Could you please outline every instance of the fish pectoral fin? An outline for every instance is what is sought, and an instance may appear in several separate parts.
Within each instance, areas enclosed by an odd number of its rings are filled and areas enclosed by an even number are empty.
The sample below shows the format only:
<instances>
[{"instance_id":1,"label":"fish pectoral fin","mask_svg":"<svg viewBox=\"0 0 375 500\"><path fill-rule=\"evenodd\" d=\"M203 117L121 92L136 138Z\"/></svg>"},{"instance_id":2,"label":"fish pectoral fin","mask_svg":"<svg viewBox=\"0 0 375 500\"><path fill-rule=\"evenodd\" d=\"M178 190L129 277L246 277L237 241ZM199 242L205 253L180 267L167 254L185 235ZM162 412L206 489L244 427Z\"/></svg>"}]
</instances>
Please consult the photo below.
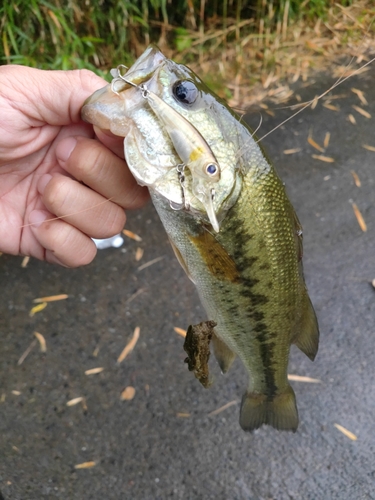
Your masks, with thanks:
<instances>
[{"instance_id":1,"label":"fish pectoral fin","mask_svg":"<svg viewBox=\"0 0 375 500\"><path fill-rule=\"evenodd\" d=\"M213 349L215 357L218 363L223 374L227 373L233 362L236 356L236 354L214 333L213 333L211 341L213 345Z\"/></svg>"},{"instance_id":2,"label":"fish pectoral fin","mask_svg":"<svg viewBox=\"0 0 375 500\"><path fill-rule=\"evenodd\" d=\"M177 259L179 263L183 269L190 280L195 284L194 280L193 279L190 274L188 267L180 251L176 246L171 239L170 237L169 239L170 243Z\"/></svg>"},{"instance_id":3,"label":"fish pectoral fin","mask_svg":"<svg viewBox=\"0 0 375 500\"><path fill-rule=\"evenodd\" d=\"M292 342L307 356L314 362L318 349L319 343L319 328L315 312L307 292L305 292L302 306L301 319L298 326L298 331Z\"/></svg>"},{"instance_id":4,"label":"fish pectoral fin","mask_svg":"<svg viewBox=\"0 0 375 500\"><path fill-rule=\"evenodd\" d=\"M244 431L252 431L264 424L270 425L276 429L281 430L286 430L296 432L299 420L294 391L289 384L284 391L276 395L271 399L265 394L251 392L246 393L242 399L240 414L240 425Z\"/></svg>"}]
</instances>

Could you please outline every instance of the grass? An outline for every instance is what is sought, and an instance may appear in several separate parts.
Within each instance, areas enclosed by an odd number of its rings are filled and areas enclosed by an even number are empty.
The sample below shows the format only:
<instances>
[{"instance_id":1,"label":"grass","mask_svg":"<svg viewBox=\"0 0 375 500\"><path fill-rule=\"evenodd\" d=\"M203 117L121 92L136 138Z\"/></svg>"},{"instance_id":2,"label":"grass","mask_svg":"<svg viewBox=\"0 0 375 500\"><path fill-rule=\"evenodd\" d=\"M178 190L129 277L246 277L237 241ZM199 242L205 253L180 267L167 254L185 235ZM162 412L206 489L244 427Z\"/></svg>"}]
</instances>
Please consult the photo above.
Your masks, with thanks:
<instances>
[{"instance_id":1,"label":"grass","mask_svg":"<svg viewBox=\"0 0 375 500\"><path fill-rule=\"evenodd\" d=\"M236 104L258 100L267 95L287 97L289 84L301 78L305 81L312 70L334 64L339 65L340 56L353 56L359 61L374 49L374 28L375 8L372 0L347 1L319 0L211 0L174 0L172 5L168 0L124 0L118 1L88 0L84 2L56 0L47 1L23 0L4 0L0 7L0 60L2 64L16 63L47 69L89 68L103 76L107 75L110 68L121 63L129 66L143 51L150 42L155 42L167 56L188 64L219 93Z\"/></svg>"}]
</instances>

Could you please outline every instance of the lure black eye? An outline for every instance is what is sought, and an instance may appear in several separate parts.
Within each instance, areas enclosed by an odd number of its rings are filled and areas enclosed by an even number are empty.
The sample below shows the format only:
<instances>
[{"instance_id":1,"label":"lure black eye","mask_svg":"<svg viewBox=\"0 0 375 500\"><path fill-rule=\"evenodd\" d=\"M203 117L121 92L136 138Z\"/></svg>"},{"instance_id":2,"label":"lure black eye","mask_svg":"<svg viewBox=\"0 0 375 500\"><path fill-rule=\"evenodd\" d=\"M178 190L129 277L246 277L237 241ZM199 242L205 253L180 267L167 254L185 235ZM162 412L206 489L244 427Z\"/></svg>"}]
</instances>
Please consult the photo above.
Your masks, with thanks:
<instances>
[{"instance_id":1,"label":"lure black eye","mask_svg":"<svg viewBox=\"0 0 375 500\"><path fill-rule=\"evenodd\" d=\"M206 167L206 172L210 175L212 176L216 174L218 169L217 165L213 164L208 164Z\"/></svg>"},{"instance_id":2,"label":"lure black eye","mask_svg":"<svg viewBox=\"0 0 375 500\"><path fill-rule=\"evenodd\" d=\"M177 81L173 87L173 93L177 100L185 104L192 104L196 101L199 92L195 84L192 81L187 80L183 81Z\"/></svg>"}]
</instances>

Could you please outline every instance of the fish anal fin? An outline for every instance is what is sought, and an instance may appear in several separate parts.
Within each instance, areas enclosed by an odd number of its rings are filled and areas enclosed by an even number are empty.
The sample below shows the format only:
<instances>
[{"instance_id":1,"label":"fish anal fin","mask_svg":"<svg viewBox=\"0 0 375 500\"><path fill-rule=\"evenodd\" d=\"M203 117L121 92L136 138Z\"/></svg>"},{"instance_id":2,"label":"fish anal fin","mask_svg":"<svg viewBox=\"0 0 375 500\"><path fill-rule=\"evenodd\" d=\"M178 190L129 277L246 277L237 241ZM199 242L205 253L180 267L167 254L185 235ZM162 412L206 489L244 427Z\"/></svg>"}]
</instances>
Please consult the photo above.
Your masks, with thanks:
<instances>
[{"instance_id":1,"label":"fish anal fin","mask_svg":"<svg viewBox=\"0 0 375 500\"><path fill-rule=\"evenodd\" d=\"M293 340L293 343L314 362L318 349L319 343L319 329L316 315L309 297L306 290L304 297L301 314L301 318L298 325L298 330L296 335Z\"/></svg>"},{"instance_id":2,"label":"fish anal fin","mask_svg":"<svg viewBox=\"0 0 375 500\"><path fill-rule=\"evenodd\" d=\"M211 340L213 347L214 354L217 361L223 374L227 373L233 362L236 356L234 352L214 333Z\"/></svg>"},{"instance_id":3,"label":"fish anal fin","mask_svg":"<svg viewBox=\"0 0 375 500\"><path fill-rule=\"evenodd\" d=\"M286 430L296 432L298 425L298 413L294 391L289 384L284 391L276 395L270 399L266 394L251 392L246 393L242 399L240 414L240 424L243 430L248 431L252 431L264 424L270 425L278 430Z\"/></svg>"}]
</instances>

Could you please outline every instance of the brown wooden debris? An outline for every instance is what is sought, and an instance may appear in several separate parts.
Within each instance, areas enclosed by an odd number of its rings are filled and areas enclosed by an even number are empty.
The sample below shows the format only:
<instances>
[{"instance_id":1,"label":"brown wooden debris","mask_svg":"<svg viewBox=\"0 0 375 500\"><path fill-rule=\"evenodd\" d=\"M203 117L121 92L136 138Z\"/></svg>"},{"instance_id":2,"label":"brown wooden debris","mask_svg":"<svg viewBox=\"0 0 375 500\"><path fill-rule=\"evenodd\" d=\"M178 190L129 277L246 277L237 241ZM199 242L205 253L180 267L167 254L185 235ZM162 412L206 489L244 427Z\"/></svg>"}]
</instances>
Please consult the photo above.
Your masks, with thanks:
<instances>
[{"instance_id":1,"label":"brown wooden debris","mask_svg":"<svg viewBox=\"0 0 375 500\"><path fill-rule=\"evenodd\" d=\"M31 317L32 317L37 313L43 310L47 307L47 302L43 302L35 306L30 310L29 315Z\"/></svg>"},{"instance_id":2,"label":"brown wooden debris","mask_svg":"<svg viewBox=\"0 0 375 500\"><path fill-rule=\"evenodd\" d=\"M314 154L313 153L312 158L328 163L332 163L336 161L331 157L328 157L323 155L319 155Z\"/></svg>"},{"instance_id":3,"label":"brown wooden debris","mask_svg":"<svg viewBox=\"0 0 375 500\"><path fill-rule=\"evenodd\" d=\"M188 328L183 348L188 355L184 362L188 364L189 371L193 371L195 376L206 389L211 383L209 377L209 371L208 362L210 355L210 342L214 332L213 329L217 324L213 321L207 321L194 325L190 325Z\"/></svg>"},{"instance_id":4,"label":"brown wooden debris","mask_svg":"<svg viewBox=\"0 0 375 500\"><path fill-rule=\"evenodd\" d=\"M40 351L44 353L47 351L47 348L45 339L43 335L38 332L34 332L34 335L37 339L39 343L40 347Z\"/></svg>"},{"instance_id":5,"label":"brown wooden debris","mask_svg":"<svg viewBox=\"0 0 375 500\"><path fill-rule=\"evenodd\" d=\"M177 417L182 418L187 418L191 416L191 414L190 413L178 412L176 414Z\"/></svg>"},{"instance_id":6,"label":"brown wooden debris","mask_svg":"<svg viewBox=\"0 0 375 500\"><path fill-rule=\"evenodd\" d=\"M371 114L367 112L367 111L360 107L355 105L352 105L353 108L359 113L363 116L369 119L371 118Z\"/></svg>"},{"instance_id":7,"label":"brown wooden debris","mask_svg":"<svg viewBox=\"0 0 375 500\"><path fill-rule=\"evenodd\" d=\"M74 466L75 469L84 469L91 468L97 465L95 461L89 461L87 462L81 463Z\"/></svg>"},{"instance_id":8,"label":"brown wooden debris","mask_svg":"<svg viewBox=\"0 0 375 500\"><path fill-rule=\"evenodd\" d=\"M358 175L357 174L354 170L352 170L350 171L353 177L355 184L357 187L361 187L361 182Z\"/></svg>"},{"instance_id":9,"label":"brown wooden debris","mask_svg":"<svg viewBox=\"0 0 375 500\"><path fill-rule=\"evenodd\" d=\"M93 375L101 373L104 369L104 367L96 367L98 368L94 368L86 370L85 373L87 375Z\"/></svg>"},{"instance_id":10,"label":"brown wooden debris","mask_svg":"<svg viewBox=\"0 0 375 500\"><path fill-rule=\"evenodd\" d=\"M310 135L307 140L309 144L322 153L324 152L324 148L323 148L318 144L316 142Z\"/></svg>"},{"instance_id":11,"label":"brown wooden debris","mask_svg":"<svg viewBox=\"0 0 375 500\"><path fill-rule=\"evenodd\" d=\"M121 363L131 352L134 348L139 338L140 334L140 327L137 326L134 331L132 339L129 342L125 347L119 356L117 360L118 363Z\"/></svg>"},{"instance_id":12,"label":"brown wooden debris","mask_svg":"<svg viewBox=\"0 0 375 500\"><path fill-rule=\"evenodd\" d=\"M220 413L230 407L238 403L240 401L236 400L232 400L234 401L229 402L215 410L209 413L208 412L208 416L214 416Z\"/></svg>"},{"instance_id":13,"label":"brown wooden debris","mask_svg":"<svg viewBox=\"0 0 375 500\"><path fill-rule=\"evenodd\" d=\"M174 331L181 336L185 338L186 336L186 330L183 329L178 327L174 327Z\"/></svg>"},{"instance_id":14,"label":"brown wooden debris","mask_svg":"<svg viewBox=\"0 0 375 500\"><path fill-rule=\"evenodd\" d=\"M135 259L137 262L141 260L143 256L144 252L144 249L140 247L137 247L135 255Z\"/></svg>"},{"instance_id":15,"label":"brown wooden debris","mask_svg":"<svg viewBox=\"0 0 375 500\"><path fill-rule=\"evenodd\" d=\"M356 217L359 225L363 232L366 232L367 230L367 226L361 213L359 209L355 203L352 203L353 210Z\"/></svg>"},{"instance_id":16,"label":"brown wooden debris","mask_svg":"<svg viewBox=\"0 0 375 500\"><path fill-rule=\"evenodd\" d=\"M374 152L375 152L375 147L370 145L365 144L361 144L363 145L361 146L367 150Z\"/></svg>"},{"instance_id":17,"label":"brown wooden debris","mask_svg":"<svg viewBox=\"0 0 375 500\"><path fill-rule=\"evenodd\" d=\"M351 88L351 91L356 94L359 98L363 105L368 105L368 102L365 97L363 91L360 90L355 88Z\"/></svg>"},{"instance_id":18,"label":"brown wooden debris","mask_svg":"<svg viewBox=\"0 0 375 500\"><path fill-rule=\"evenodd\" d=\"M340 109L339 107L334 105L327 102L326 102L322 105L326 108L333 111L339 111Z\"/></svg>"},{"instance_id":19,"label":"brown wooden debris","mask_svg":"<svg viewBox=\"0 0 375 500\"><path fill-rule=\"evenodd\" d=\"M330 132L327 132L325 135L324 142L323 144L325 149L328 147L330 140Z\"/></svg>"},{"instance_id":20,"label":"brown wooden debris","mask_svg":"<svg viewBox=\"0 0 375 500\"><path fill-rule=\"evenodd\" d=\"M22 261L21 266L22 268L26 268L28 263L30 259L30 257L29 256L25 256Z\"/></svg>"},{"instance_id":21,"label":"brown wooden debris","mask_svg":"<svg viewBox=\"0 0 375 500\"><path fill-rule=\"evenodd\" d=\"M122 392L120 398L122 400L131 400L134 398L135 394L136 391L134 387L130 386L127 386Z\"/></svg>"},{"instance_id":22,"label":"brown wooden debris","mask_svg":"<svg viewBox=\"0 0 375 500\"><path fill-rule=\"evenodd\" d=\"M321 383L322 381L318 379L309 377L307 376L301 376L292 374L288 374L288 380L292 381L308 383Z\"/></svg>"},{"instance_id":23,"label":"brown wooden debris","mask_svg":"<svg viewBox=\"0 0 375 500\"><path fill-rule=\"evenodd\" d=\"M68 298L70 296L66 294L58 294L60 295L49 296L33 299L33 302L36 303L50 302L64 300Z\"/></svg>"},{"instance_id":24,"label":"brown wooden debris","mask_svg":"<svg viewBox=\"0 0 375 500\"><path fill-rule=\"evenodd\" d=\"M288 149L283 151L283 154L288 155L297 153L301 151L301 148L295 148L291 149Z\"/></svg>"},{"instance_id":25,"label":"brown wooden debris","mask_svg":"<svg viewBox=\"0 0 375 500\"><path fill-rule=\"evenodd\" d=\"M347 437L352 440L355 441L358 439L356 435L344 427L339 424L335 423L334 422L334 426Z\"/></svg>"},{"instance_id":26,"label":"brown wooden debris","mask_svg":"<svg viewBox=\"0 0 375 500\"><path fill-rule=\"evenodd\" d=\"M123 229L123 231L122 231L124 235L138 242L142 241L142 238L140 236L129 230Z\"/></svg>"},{"instance_id":27,"label":"brown wooden debris","mask_svg":"<svg viewBox=\"0 0 375 500\"><path fill-rule=\"evenodd\" d=\"M74 398L70 400L65 404L70 407L70 406L74 406L78 404L83 401L84 398L82 397L78 397Z\"/></svg>"},{"instance_id":28,"label":"brown wooden debris","mask_svg":"<svg viewBox=\"0 0 375 500\"><path fill-rule=\"evenodd\" d=\"M17 396L21 395L21 392L17 390L12 390L11 392L12 394Z\"/></svg>"},{"instance_id":29,"label":"brown wooden debris","mask_svg":"<svg viewBox=\"0 0 375 500\"><path fill-rule=\"evenodd\" d=\"M348 119L352 124L356 125L356 121L354 116L351 114L348 115Z\"/></svg>"}]
</instances>

